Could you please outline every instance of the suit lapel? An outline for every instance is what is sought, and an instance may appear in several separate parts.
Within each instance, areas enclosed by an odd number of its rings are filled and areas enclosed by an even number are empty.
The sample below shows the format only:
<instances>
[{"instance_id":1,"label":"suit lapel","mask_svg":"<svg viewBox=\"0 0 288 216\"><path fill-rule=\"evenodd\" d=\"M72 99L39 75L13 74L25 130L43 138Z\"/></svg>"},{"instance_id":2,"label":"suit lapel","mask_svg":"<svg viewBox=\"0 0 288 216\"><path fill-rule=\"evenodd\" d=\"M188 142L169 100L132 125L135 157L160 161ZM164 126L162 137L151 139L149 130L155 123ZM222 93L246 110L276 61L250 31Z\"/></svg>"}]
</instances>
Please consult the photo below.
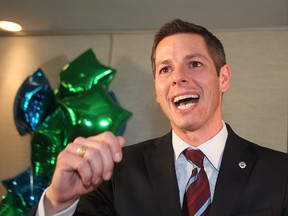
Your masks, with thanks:
<instances>
[{"instance_id":1,"label":"suit lapel","mask_svg":"<svg viewBox=\"0 0 288 216\"><path fill-rule=\"evenodd\" d=\"M163 215L180 216L181 214L181 207L179 201L179 194L178 187L175 170L174 160L174 156L172 144L171 132L156 142L155 141L155 145L148 149L143 153L146 166L147 166L147 171L156 197Z\"/></svg>"},{"instance_id":2,"label":"suit lapel","mask_svg":"<svg viewBox=\"0 0 288 216\"><path fill-rule=\"evenodd\" d=\"M227 124L228 134L229 134L227 140L219 173L216 185L215 190L212 207L210 212L210 216L226 215L230 215L233 208L237 200L238 196L248 179L254 165L257 155L249 150L249 143L236 135Z\"/></svg>"},{"instance_id":3,"label":"suit lapel","mask_svg":"<svg viewBox=\"0 0 288 216\"><path fill-rule=\"evenodd\" d=\"M228 136L217 181L212 205L209 216L230 215L240 193L248 179L257 157L257 154L251 151L249 147L249 143L236 135L227 124ZM157 200L162 214L169 216L181 216L181 206L179 202L179 194L174 162L174 152L173 152L171 132L162 138L156 141L152 147L143 152L148 174ZM243 166L240 167L240 162L244 162Z\"/></svg>"}]
</instances>

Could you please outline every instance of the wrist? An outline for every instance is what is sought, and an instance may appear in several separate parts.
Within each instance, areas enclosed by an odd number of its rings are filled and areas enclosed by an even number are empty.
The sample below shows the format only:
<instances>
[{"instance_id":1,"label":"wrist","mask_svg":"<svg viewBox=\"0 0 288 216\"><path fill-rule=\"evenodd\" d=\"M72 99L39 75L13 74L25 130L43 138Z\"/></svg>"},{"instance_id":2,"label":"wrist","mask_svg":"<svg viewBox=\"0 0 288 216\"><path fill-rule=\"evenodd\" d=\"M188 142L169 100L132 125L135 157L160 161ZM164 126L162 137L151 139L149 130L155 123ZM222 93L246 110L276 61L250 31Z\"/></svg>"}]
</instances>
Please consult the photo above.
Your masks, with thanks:
<instances>
[{"instance_id":1,"label":"wrist","mask_svg":"<svg viewBox=\"0 0 288 216\"><path fill-rule=\"evenodd\" d=\"M46 216L51 216L68 208L74 204L79 199L73 199L65 201L61 201L56 197L55 196L51 190L50 186L49 188L48 186L46 193L44 197L45 215Z\"/></svg>"}]
</instances>

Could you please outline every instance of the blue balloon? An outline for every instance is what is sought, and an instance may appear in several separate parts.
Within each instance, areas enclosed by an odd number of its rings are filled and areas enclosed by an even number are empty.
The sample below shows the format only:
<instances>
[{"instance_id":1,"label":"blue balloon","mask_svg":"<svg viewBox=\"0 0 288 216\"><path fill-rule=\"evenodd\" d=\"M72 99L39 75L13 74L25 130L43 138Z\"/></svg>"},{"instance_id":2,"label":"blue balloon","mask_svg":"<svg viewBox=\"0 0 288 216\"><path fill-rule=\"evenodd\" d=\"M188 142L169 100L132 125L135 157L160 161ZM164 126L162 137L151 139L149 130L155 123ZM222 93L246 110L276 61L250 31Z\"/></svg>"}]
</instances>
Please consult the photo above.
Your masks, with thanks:
<instances>
[{"instance_id":1,"label":"blue balloon","mask_svg":"<svg viewBox=\"0 0 288 216\"><path fill-rule=\"evenodd\" d=\"M30 167L26 169L26 170L14 177L6 180L3 180L2 183L7 189L7 194L4 195L2 200L0 204L0 208L1 210L0 215L14 216L15 215L26 215L31 209L33 207L38 203L43 192L48 185L49 180L42 177L37 177L33 176L32 168Z\"/></svg>"},{"instance_id":2,"label":"blue balloon","mask_svg":"<svg viewBox=\"0 0 288 216\"><path fill-rule=\"evenodd\" d=\"M2 181L2 183L7 190L7 193L3 195L0 204L0 216L26 216L32 207L34 207L38 202L42 193L48 185L52 177L58 153L72 140L78 136L90 136L108 130L121 135L125 132L126 122L132 113L122 108L119 103L113 91L108 92L108 87L114 76L115 76L116 70L103 65L99 62L91 49L89 49L75 60L64 66L60 73L60 85L57 93L55 94L50 85L48 80L41 69L37 69L33 74L27 77L20 87L15 97L13 111L15 124L20 136L31 133L31 167L26 170L15 177Z\"/></svg>"},{"instance_id":3,"label":"blue balloon","mask_svg":"<svg viewBox=\"0 0 288 216\"><path fill-rule=\"evenodd\" d=\"M50 85L48 80L41 69L38 69L30 76L26 78L26 79L20 87L16 95L14 102L14 111L13 109L14 117L14 121L17 129L20 135L22 136L28 133L32 133L44 120L55 108L55 104L54 93Z\"/></svg>"}]
</instances>

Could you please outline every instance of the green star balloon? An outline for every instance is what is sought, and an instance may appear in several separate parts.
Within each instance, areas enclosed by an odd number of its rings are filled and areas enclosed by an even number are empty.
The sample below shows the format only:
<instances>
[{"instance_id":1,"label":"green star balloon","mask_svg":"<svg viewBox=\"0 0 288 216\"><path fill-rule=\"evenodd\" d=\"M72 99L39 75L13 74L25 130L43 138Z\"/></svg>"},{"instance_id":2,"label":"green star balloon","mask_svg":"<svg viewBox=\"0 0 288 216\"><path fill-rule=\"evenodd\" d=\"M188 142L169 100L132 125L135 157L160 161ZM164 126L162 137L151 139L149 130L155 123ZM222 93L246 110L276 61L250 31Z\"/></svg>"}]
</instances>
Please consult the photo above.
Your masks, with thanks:
<instances>
[{"instance_id":1,"label":"green star balloon","mask_svg":"<svg viewBox=\"0 0 288 216\"><path fill-rule=\"evenodd\" d=\"M61 82L60 84L59 93L60 97L63 97L72 95L89 90L101 80L101 83L108 87L108 86L114 77L116 70L108 67L100 63L91 49L89 49L77 58L71 63L65 65L60 73L60 78Z\"/></svg>"},{"instance_id":2,"label":"green star balloon","mask_svg":"<svg viewBox=\"0 0 288 216\"><path fill-rule=\"evenodd\" d=\"M98 134L105 131L110 131L117 134L131 115L131 113L122 108L119 104L110 97L105 88L101 83L95 85L88 91L72 96L63 98L58 100L58 109L51 115L47 119L40 128L33 133L31 144L32 150L32 164L34 168L34 175L48 178L52 175L58 154L69 142L73 141L76 137L81 136L86 137Z\"/></svg>"},{"instance_id":3,"label":"green star balloon","mask_svg":"<svg viewBox=\"0 0 288 216\"><path fill-rule=\"evenodd\" d=\"M99 62L91 49L89 49L73 61L63 67L60 73L60 83L59 88L53 96L49 97L45 96L45 91L37 92L30 88L31 83L23 83L21 93L30 95L34 102L30 104L27 98L19 97L15 104L25 103L28 107L24 111L23 116L29 114L33 116L38 114L33 112L36 105L41 104L41 108L44 110L52 106L51 102L53 102L53 109L49 112L41 112L43 118L37 122L37 127L30 128L31 138L31 172L25 172L16 178L6 181L6 184L12 185L17 183L17 187L7 187L7 192L2 198L0 205L0 216L25 216L30 209L37 203L42 192L51 180L55 167L58 154L72 141L78 136L86 137L96 135L105 131L110 131L117 135L125 130L126 122L133 114L121 107L112 91L107 92L109 85L116 74L116 70L103 65ZM31 196L31 188L38 191ZM15 123L20 123L20 118L15 118ZM42 85L49 86L48 79ZM27 121L21 123L27 124Z\"/></svg>"},{"instance_id":4,"label":"green star balloon","mask_svg":"<svg viewBox=\"0 0 288 216\"><path fill-rule=\"evenodd\" d=\"M98 134L105 131L110 131L117 135L120 130L125 124L132 114L132 113L122 108L117 101L112 98L109 94L108 89L110 83L116 74L116 70L102 65L96 58L92 50L89 49L73 61L66 65L60 73L60 86L56 101L57 108L52 114L48 116L41 126L32 134L31 147L31 160L35 176L50 178L54 170L55 165L58 153L70 142L79 136L87 137Z\"/></svg>"},{"instance_id":5,"label":"green star balloon","mask_svg":"<svg viewBox=\"0 0 288 216\"><path fill-rule=\"evenodd\" d=\"M123 124L132 114L124 109L108 95L104 85L98 83L90 89L90 90L72 97L68 97L64 98L59 102L71 124L70 130L71 130L70 134L72 138L79 136L90 136L94 134L98 134L105 131L110 131L117 135L119 130L123 125Z\"/></svg>"},{"instance_id":6,"label":"green star balloon","mask_svg":"<svg viewBox=\"0 0 288 216\"><path fill-rule=\"evenodd\" d=\"M32 135L31 142L31 162L33 170L34 176L39 177L44 177L49 180L52 176L54 171L55 166L57 157L59 153L67 145L69 134L70 128L70 122L66 118L63 110L59 106L52 114L48 116L41 126L41 127L36 130Z\"/></svg>"}]
</instances>

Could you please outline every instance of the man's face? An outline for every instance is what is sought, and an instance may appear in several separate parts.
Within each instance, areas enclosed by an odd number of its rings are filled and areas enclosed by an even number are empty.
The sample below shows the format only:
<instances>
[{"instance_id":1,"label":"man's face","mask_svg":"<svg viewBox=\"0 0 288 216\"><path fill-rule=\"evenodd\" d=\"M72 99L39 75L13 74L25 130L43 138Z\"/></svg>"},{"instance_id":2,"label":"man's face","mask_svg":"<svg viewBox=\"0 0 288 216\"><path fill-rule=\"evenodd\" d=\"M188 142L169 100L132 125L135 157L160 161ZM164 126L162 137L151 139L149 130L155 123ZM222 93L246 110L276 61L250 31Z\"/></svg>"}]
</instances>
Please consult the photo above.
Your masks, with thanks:
<instances>
[{"instance_id":1,"label":"man's face","mask_svg":"<svg viewBox=\"0 0 288 216\"><path fill-rule=\"evenodd\" d=\"M218 77L213 61L209 54L204 40L201 36L194 34L181 33L164 38L158 45L156 49L155 62L155 78L156 100L159 104L171 123L172 128L176 131L181 131L185 133L188 131L195 131L201 129L208 131L222 124L222 110L221 112L222 94L229 88L230 82L230 70L228 65L223 66Z\"/></svg>"}]
</instances>

